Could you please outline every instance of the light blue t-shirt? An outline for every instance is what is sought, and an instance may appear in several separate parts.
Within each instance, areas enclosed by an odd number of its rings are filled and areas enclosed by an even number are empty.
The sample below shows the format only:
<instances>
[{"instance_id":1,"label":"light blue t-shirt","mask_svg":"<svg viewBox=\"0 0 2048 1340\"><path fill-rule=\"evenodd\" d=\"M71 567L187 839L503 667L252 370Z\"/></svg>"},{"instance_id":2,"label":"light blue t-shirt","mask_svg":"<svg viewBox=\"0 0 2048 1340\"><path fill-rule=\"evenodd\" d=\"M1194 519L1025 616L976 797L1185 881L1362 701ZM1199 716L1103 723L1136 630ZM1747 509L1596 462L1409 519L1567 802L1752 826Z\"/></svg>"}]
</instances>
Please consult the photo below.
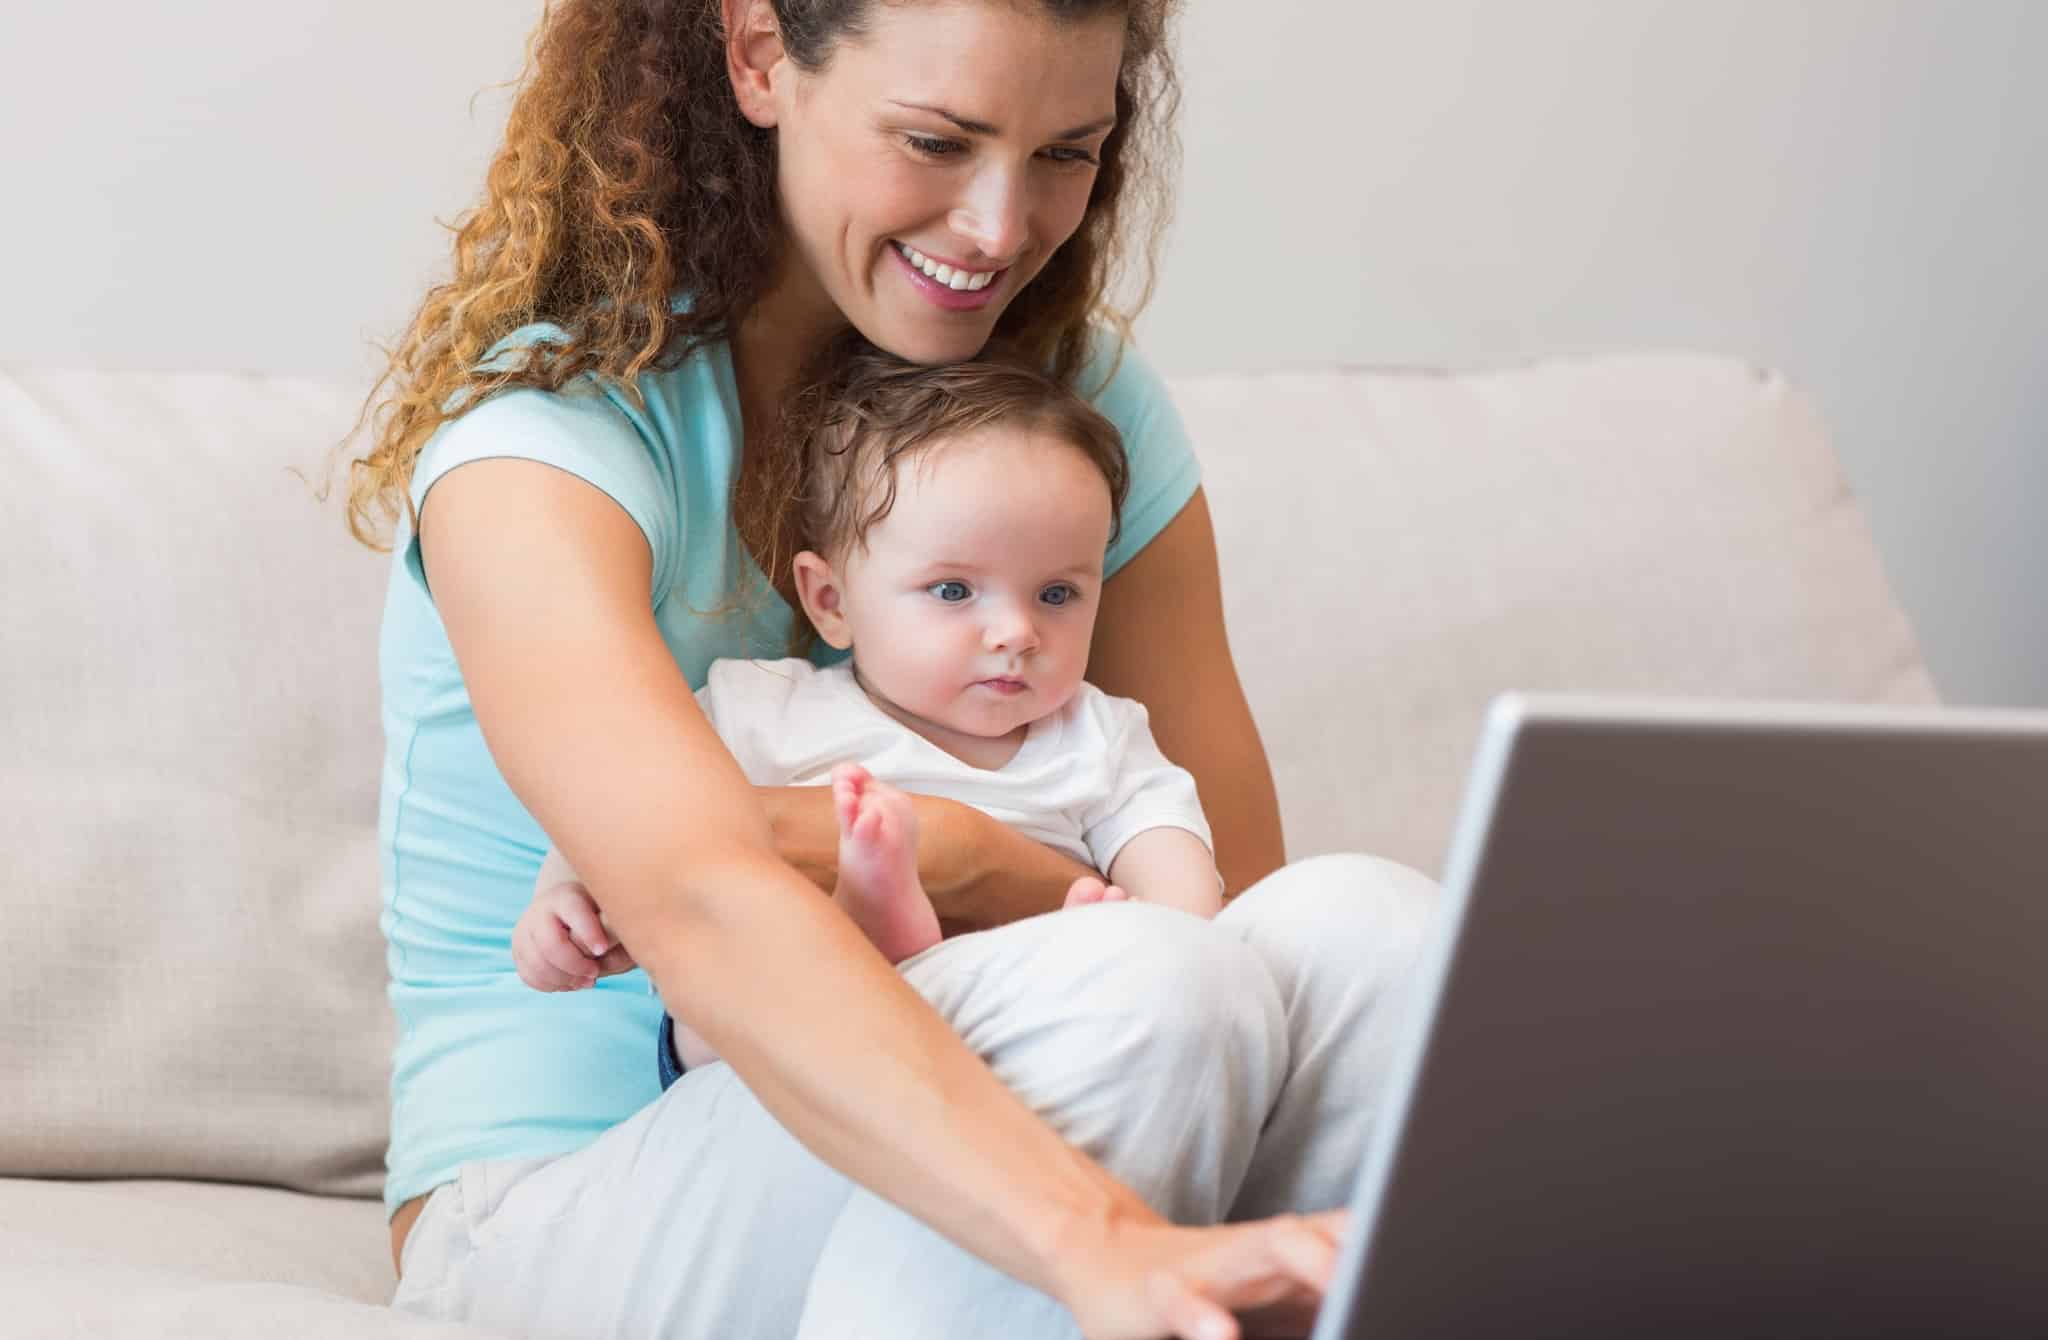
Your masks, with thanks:
<instances>
[{"instance_id":1,"label":"light blue t-shirt","mask_svg":"<svg viewBox=\"0 0 2048 1340\"><path fill-rule=\"evenodd\" d=\"M546 995L524 986L514 971L509 936L526 907L549 839L508 787L489 755L445 631L422 576L415 537L399 535L379 640L385 741L379 828L390 997L398 1019L385 1202L392 1208L451 1179L467 1160L549 1156L578 1148L659 1096L652 1048L662 1009L641 971L602 980L591 990ZM521 388L500 392L440 429L419 455L410 492L416 505L447 472L473 460L509 457L545 461L602 489L638 523L652 551L654 617L691 688L701 688L714 658L782 656L795 615L771 589L732 531L727 505L743 435L730 351L721 343L705 347L671 370L641 376L645 408L587 378L557 394ZM1182 423L1157 375L1128 347L1094 403L1123 433L1131 467L1131 490L1105 571L1113 573L1175 517L1197 489L1200 474ZM1080 386L1096 388L1118 342L1104 334ZM560 335L544 325L517 332L501 349Z\"/></svg>"}]
</instances>

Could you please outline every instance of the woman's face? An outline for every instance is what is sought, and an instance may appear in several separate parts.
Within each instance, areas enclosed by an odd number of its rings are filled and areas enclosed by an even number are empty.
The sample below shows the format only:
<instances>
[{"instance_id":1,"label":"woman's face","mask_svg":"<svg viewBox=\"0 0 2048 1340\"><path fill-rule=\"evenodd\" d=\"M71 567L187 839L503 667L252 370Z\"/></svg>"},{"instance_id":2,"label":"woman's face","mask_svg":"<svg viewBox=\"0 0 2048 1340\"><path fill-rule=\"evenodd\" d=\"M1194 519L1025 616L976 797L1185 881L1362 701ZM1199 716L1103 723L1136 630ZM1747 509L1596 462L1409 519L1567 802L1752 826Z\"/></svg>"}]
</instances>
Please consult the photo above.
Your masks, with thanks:
<instances>
[{"instance_id":1,"label":"woman's face","mask_svg":"<svg viewBox=\"0 0 2048 1340\"><path fill-rule=\"evenodd\" d=\"M876 3L861 37L841 37L823 69L807 75L785 59L769 73L767 94L778 133L780 198L792 247L773 294L777 310L833 329L841 316L879 347L916 362L954 362L979 353L1005 307L1081 224L1102 145L1112 127L1125 21L1119 6L1071 23L1055 21L1029 0L938 0L932 3Z\"/></svg>"}]
</instances>

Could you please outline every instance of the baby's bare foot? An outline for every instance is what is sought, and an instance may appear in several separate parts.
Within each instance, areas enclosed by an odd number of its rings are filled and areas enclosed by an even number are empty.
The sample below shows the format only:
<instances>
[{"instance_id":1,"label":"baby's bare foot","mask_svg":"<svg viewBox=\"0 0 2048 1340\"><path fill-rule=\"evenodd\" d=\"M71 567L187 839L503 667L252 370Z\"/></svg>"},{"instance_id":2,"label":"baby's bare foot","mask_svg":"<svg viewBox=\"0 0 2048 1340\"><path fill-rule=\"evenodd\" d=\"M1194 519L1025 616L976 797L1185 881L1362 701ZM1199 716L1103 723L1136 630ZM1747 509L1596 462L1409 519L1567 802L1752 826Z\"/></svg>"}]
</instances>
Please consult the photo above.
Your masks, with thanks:
<instances>
[{"instance_id":1,"label":"baby's bare foot","mask_svg":"<svg viewBox=\"0 0 2048 1340\"><path fill-rule=\"evenodd\" d=\"M840 832L838 881L833 897L890 962L899 962L938 942L941 934L935 911L919 880L916 861L917 821L910 797L876 780L858 764L840 764L833 773L834 806Z\"/></svg>"},{"instance_id":2,"label":"baby's bare foot","mask_svg":"<svg viewBox=\"0 0 2048 1340\"><path fill-rule=\"evenodd\" d=\"M1128 894L1118 886L1110 884L1096 876L1084 876L1076 879L1070 886L1063 905L1067 909L1100 903L1128 901Z\"/></svg>"}]
</instances>

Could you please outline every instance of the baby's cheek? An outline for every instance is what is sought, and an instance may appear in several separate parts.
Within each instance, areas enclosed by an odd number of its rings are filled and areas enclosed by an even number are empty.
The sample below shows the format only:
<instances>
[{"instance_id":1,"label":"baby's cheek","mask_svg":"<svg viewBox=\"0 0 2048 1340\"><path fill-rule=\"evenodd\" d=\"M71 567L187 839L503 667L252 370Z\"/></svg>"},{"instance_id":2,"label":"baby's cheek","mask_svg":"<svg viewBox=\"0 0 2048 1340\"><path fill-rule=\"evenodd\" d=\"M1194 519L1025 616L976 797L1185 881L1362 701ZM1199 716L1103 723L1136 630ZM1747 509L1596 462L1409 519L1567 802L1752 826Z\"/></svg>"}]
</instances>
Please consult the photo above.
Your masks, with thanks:
<instances>
[{"instance_id":1,"label":"baby's cheek","mask_svg":"<svg viewBox=\"0 0 2048 1340\"><path fill-rule=\"evenodd\" d=\"M1047 706L1045 710L1047 715L1063 710L1078 694L1082 681L1082 673L1086 666L1085 662L1073 668L1071 674L1062 674L1047 691Z\"/></svg>"}]
</instances>

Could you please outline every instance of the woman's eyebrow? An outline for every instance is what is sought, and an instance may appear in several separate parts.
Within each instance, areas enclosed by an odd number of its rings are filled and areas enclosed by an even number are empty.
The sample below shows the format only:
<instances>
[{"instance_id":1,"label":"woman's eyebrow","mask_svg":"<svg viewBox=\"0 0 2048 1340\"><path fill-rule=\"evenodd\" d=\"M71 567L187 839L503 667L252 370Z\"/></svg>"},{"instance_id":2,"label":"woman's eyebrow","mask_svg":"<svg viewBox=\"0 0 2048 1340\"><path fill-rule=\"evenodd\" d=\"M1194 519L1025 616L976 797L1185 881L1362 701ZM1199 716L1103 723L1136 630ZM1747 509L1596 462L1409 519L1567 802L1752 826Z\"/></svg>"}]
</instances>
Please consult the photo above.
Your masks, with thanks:
<instances>
[{"instance_id":1,"label":"woman's eyebrow","mask_svg":"<svg viewBox=\"0 0 2048 1340\"><path fill-rule=\"evenodd\" d=\"M940 107L891 99L893 105L940 116L952 122L964 132L988 136L998 136L1001 132L995 126L964 117ZM1096 121L1058 133L1050 138L1064 140L1082 139L1097 132L1113 128L1118 118L1112 114Z\"/></svg>"}]
</instances>

